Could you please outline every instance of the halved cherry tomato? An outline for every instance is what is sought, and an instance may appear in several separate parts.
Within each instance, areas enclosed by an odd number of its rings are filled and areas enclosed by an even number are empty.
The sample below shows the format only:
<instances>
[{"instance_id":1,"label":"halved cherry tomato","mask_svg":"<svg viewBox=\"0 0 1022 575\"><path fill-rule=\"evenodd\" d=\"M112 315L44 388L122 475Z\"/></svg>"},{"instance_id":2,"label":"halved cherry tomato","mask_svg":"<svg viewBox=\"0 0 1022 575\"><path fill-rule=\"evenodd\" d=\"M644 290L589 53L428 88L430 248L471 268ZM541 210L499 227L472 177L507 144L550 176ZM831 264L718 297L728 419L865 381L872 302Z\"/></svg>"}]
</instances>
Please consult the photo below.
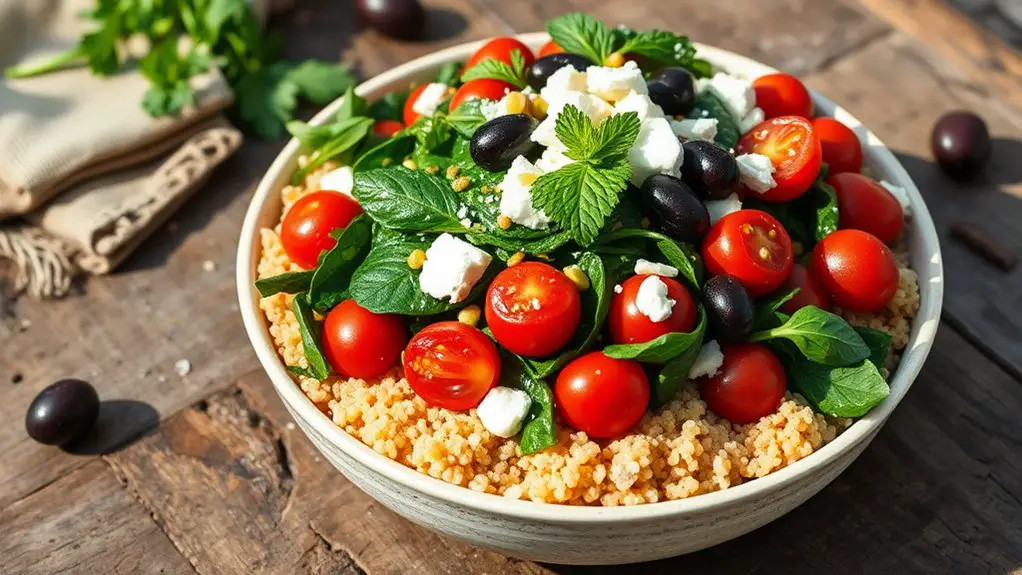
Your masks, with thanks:
<instances>
[{"instance_id":1,"label":"halved cherry tomato","mask_svg":"<svg viewBox=\"0 0 1022 575\"><path fill-rule=\"evenodd\" d=\"M591 438L612 438L622 435L639 422L645 412L649 399L649 386L647 377L639 363L631 360L613 359L600 352L591 352L577 358L565 366L558 375L554 387L555 404L559 414L571 427L584 432Z\"/></svg>"},{"instance_id":2,"label":"halved cherry tomato","mask_svg":"<svg viewBox=\"0 0 1022 575\"><path fill-rule=\"evenodd\" d=\"M515 87L509 83L493 79L479 79L472 80L462 85L456 92L452 98L449 105L449 109L453 111L459 106L466 101L474 99L481 99L500 100L507 92L515 90Z\"/></svg>"},{"instance_id":3,"label":"halved cherry tomato","mask_svg":"<svg viewBox=\"0 0 1022 575\"><path fill-rule=\"evenodd\" d=\"M324 320L323 341L324 354L331 365L336 371L346 376L367 379L379 377L397 364L408 337L408 332L401 316L388 314L375 314L358 305L354 300L350 299L342 302L330 311Z\"/></svg>"},{"instance_id":4,"label":"halved cherry tomato","mask_svg":"<svg viewBox=\"0 0 1022 575\"><path fill-rule=\"evenodd\" d=\"M487 292L485 310L486 323L497 342L512 352L529 357L541 357L550 355L564 347L573 336L580 322L581 314L580 297L577 287L565 274L550 265L539 262L525 262L506 269L495 277Z\"/></svg>"},{"instance_id":5,"label":"halved cherry tomato","mask_svg":"<svg viewBox=\"0 0 1022 575\"><path fill-rule=\"evenodd\" d=\"M812 185L819 173L822 163L822 148L809 120L796 116L783 116L764 121L743 136L738 144L737 154L756 153L769 157L775 169L773 177L777 185L762 194L749 193L749 197L755 197L766 201L779 202L790 201L806 192Z\"/></svg>"},{"instance_id":6,"label":"halved cherry tomato","mask_svg":"<svg viewBox=\"0 0 1022 575\"><path fill-rule=\"evenodd\" d=\"M534 63L535 58L532 52L526 45L514 38L508 37L497 37L487 42L473 54L465 64L465 70L469 69L480 62L485 60L492 59L499 60L511 65L511 52L516 49L520 51L525 63L526 70Z\"/></svg>"},{"instance_id":7,"label":"halved cherry tomato","mask_svg":"<svg viewBox=\"0 0 1022 575\"><path fill-rule=\"evenodd\" d=\"M790 115L800 116L806 118L812 117L814 107L809 91L798 78L784 73L775 73L759 77L752 83L756 96L756 105L764 110L766 119Z\"/></svg>"},{"instance_id":8,"label":"halved cherry tomato","mask_svg":"<svg viewBox=\"0 0 1022 575\"><path fill-rule=\"evenodd\" d=\"M676 280L666 277L658 277L667 287L668 297L676 302L671 311L671 315L663 321L654 322L637 308L636 301L640 286L650 276L644 274L631 277L621 283L621 291L612 296L608 318L609 328L612 341L617 344L644 343L670 332L689 332L694 328L697 318L697 311L693 299L686 289Z\"/></svg>"},{"instance_id":9,"label":"halved cherry tomato","mask_svg":"<svg viewBox=\"0 0 1022 575\"><path fill-rule=\"evenodd\" d=\"M421 115L414 110L415 103L419 97L429 84L430 83L423 83L412 90L405 102L403 109L403 119L406 126L411 126Z\"/></svg>"},{"instance_id":10,"label":"halved cherry tomato","mask_svg":"<svg viewBox=\"0 0 1022 575\"><path fill-rule=\"evenodd\" d=\"M352 220L363 212L357 201L346 195L335 191L321 190L306 195L293 204L283 219L280 237L285 251L290 259L304 269L316 268L321 251L332 249L337 240L329 235L334 230L346 227Z\"/></svg>"},{"instance_id":11,"label":"halved cherry tomato","mask_svg":"<svg viewBox=\"0 0 1022 575\"><path fill-rule=\"evenodd\" d=\"M844 124L832 118L826 117L819 117L812 120L813 129L821 143L823 160L828 166L830 175L847 172L858 173L862 169L863 155L861 145L855 133Z\"/></svg>"},{"instance_id":12,"label":"halved cherry tomato","mask_svg":"<svg viewBox=\"0 0 1022 575\"><path fill-rule=\"evenodd\" d=\"M537 53L537 58L541 58L553 54L567 52L562 47L552 40L550 40L542 46L538 54Z\"/></svg>"},{"instance_id":13,"label":"halved cherry tomato","mask_svg":"<svg viewBox=\"0 0 1022 575\"><path fill-rule=\"evenodd\" d=\"M492 340L476 328L456 321L447 321L428 325L412 337L403 353L403 366L405 377L414 391L430 405L452 410L466 410L477 406L500 377L500 360L497 349Z\"/></svg>"},{"instance_id":14,"label":"halved cherry tomato","mask_svg":"<svg viewBox=\"0 0 1022 575\"><path fill-rule=\"evenodd\" d=\"M814 276L808 269L797 263L792 266L791 273L776 292L779 295L787 294L796 289L800 290L794 296L780 307L780 311L789 315L802 308L811 305L827 311L830 307L830 297L821 281Z\"/></svg>"},{"instance_id":15,"label":"halved cherry tomato","mask_svg":"<svg viewBox=\"0 0 1022 575\"><path fill-rule=\"evenodd\" d=\"M870 233L888 245L893 245L899 237L904 221L904 213L901 205L893 195L877 182L866 176L856 173L841 173L829 177L825 182L836 189L839 220L839 227L843 229L857 229Z\"/></svg>"},{"instance_id":16,"label":"halved cherry tomato","mask_svg":"<svg viewBox=\"0 0 1022 575\"><path fill-rule=\"evenodd\" d=\"M793 250L789 235L780 223L772 216L762 211L745 209L725 215L712 227L702 243L702 254L707 271L714 275L730 275L736 278L754 298L775 290L789 275L793 261Z\"/></svg>"},{"instance_id":17,"label":"halved cherry tomato","mask_svg":"<svg viewBox=\"0 0 1022 575\"><path fill-rule=\"evenodd\" d=\"M392 137L396 133L405 127L402 123L392 120L377 120L373 126L373 131L376 135L388 138Z\"/></svg>"},{"instance_id":18,"label":"halved cherry tomato","mask_svg":"<svg viewBox=\"0 0 1022 575\"><path fill-rule=\"evenodd\" d=\"M735 424L753 423L777 410L783 398L787 382L783 367L778 359L767 347L757 344L726 344L721 346L724 361L716 374L700 383L702 397L711 411Z\"/></svg>"},{"instance_id":19,"label":"halved cherry tomato","mask_svg":"<svg viewBox=\"0 0 1022 575\"><path fill-rule=\"evenodd\" d=\"M890 250L876 237L864 231L848 229L835 231L816 244L812 254L811 271L831 294L835 304L841 308L862 312L873 312L884 308L896 293L899 281L899 270Z\"/></svg>"}]
</instances>

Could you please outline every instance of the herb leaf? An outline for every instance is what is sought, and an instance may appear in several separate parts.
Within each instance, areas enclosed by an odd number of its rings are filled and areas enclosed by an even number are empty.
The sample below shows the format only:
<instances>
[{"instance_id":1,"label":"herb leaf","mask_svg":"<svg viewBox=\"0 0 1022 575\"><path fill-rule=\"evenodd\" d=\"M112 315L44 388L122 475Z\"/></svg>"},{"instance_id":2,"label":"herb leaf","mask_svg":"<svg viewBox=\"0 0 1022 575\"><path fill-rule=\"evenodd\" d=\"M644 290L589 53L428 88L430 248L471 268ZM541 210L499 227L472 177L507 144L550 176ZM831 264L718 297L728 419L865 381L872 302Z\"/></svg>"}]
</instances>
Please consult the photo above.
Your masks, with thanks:
<instances>
[{"instance_id":1,"label":"herb leaf","mask_svg":"<svg viewBox=\"0 0 1022 575\"><path fill-rule=\"evenodd\" d=\"M793 388L805 397L816 410L833 417L860 417L889 395L890 389L872 361L864 360L849 366L827 366L812 362L789 353L781 353L781 358L786 368L789 382Z\"/></svg>"},{"instance_id":2,"label":"herb leaf","mask_svg":"<svg viewBox=\"0 0 1022 575\"><path fill-rule=\"evenodd\" d=\"M800 290L800 288L796 288L791 291L769 300L761 302L756 307L753 325L753 331L762 331L777 327L788 321L789 316L779 311L782 306L793 298Z\"/></svg>"},{"instance_id":3,"label":"herb leaf","mask_svg":"<svg viewBox=\"0 0 1022 575\"><path fill-rule=\"evenodd\" d=\"M859 335L870 349L870 355L869 359L878 369L883 367L889 353L892 337L887 333L883 331L870 328L853 326L853 328Z\"/></svg>"},{"instance_id":4,"label":"herb leaf","mask_svg":"<svg viewBox=\"0 0 1022 575\"><path fill-rule=\"evenodd\" d=\"M677 242L664 234L641 228L624 228L619 230L602 234L599 240L599 244L595 249L601 253L610 246L615 246L630 238L643 238L653 240L655 248L659 251L668 264L678 269L680 274L688 283L690 288L698 292L701 288L702 263L695 250L686 244ZM635 255L643 256L644 252Z\"/></svg>"},{"instance_id":5,"label":"herb leaf","mask_svg":"<svg viewBox=\"0 0 1022 575\"><path fill-rule=\"evenodd\" d=\"M314 379L322 380L327 378L330 373L330 369L320 346L321 326L315 319L311 308L304 293L299 293L292 299L292 310L299 326L304 353L309 366L309 372Z\"/></svg>"},{"instance_id":6,"label":"herb leaf","mask_svg":"<svg viewBox=\"0 0 1022 575\"><path fill-rule=\"evenodd\" d=\"M463 103L453 111L448 114L447 121L453 129L466 138L471 138L479 127L487 121L485 117L480 110L480 106L483 100L479 99L473 99Z\"/></svg>"},{"instance_id":7,"label":"herb leaf","mask_svg":"<svg viewBox=\"0 0 1022 575\"><path fill-rule=\"evenodd\" d=\"M627 34L625 42L615 50L623 54L628 53L642 56L658 66L678 66L688 68L697 78L709 76L712 71L712 67L709 62L695 58L696 51L686 36L679 35L672 32L657 30Z\"/></svg>"},{"instance_id":8,"label":"herb leaf","mask_svg":"<svg viewBox=\"0 0 1022 575\"><path fill-rule=\"evenodd\" d=\"M376 120L391 120L403 123L403 107L408 95L407 92L399 91L394 91L386 94L375 101L369 107L369 115Z\"/></svg>"},{"instance_id":9,"label":"herb leaf","mask_svg":"<svg viewBox=\"0 0 1022 575\"><path fill-rule=\"evenodd\" d=\"M818 179L810 190L805 194L804 199L800 198L801 202L806 202L814 220L814 232L816 241L820 241L824 238L838 229L838 222L839 218L836 193L834 188L820 179Z\"/></svg>"},{"instance_id":10,"label":"herb leaf","mask_svg":"<svg viewBox=\"0 0 1022 575\"><path fill-rule=\"evenodd\" d=\"M683 352L664 365L651 388L650 404L654 407L658 407L672 400L680 390L682 386L689 378L689 374L701 350L703 340L705 340L705 323L701 322L699 326L703 326L703 330L699 337L699 343L686 348Z\"/></svg>"},{"instance_id":11,"label":"herb leaf","mask_svg":"<svg viewBox=\"0 0 1022 575\"><path fill-rule=\"evenodd\" d=\"M739 124L741 118L734 118L723 103L715 94L708 90L703 90L696 97L694 108L686 117L693 118L712 118L718 120L715 142L726 151L735 148L741 136Z\"/></svg>"},{"instance_id":12,"label":"herb leaf","mask_svg":"<svg viewBox=\"0 0 1022 575\"><path fill-rule=\"evenodd\" d=\"M781 326L752 334L749 338L750 342L768 341L781 338L792 342L806 358L813 362L833 366L846 366L860 362L871 355L871 350L859 335L843 318L814 306L807 306L798 310Z\"/></svg>"},{"instance_id":13,"label":"herb leaf","mask_svg":"<svg viewBox=\"0 0 1022 575\"><path fill-rule=\"evenodd\" d=\"M441 67L436 76L433 82L455 86L458 84L458 77L461 70L461 64L458 62L450 62Z\"/></svg>"},{"instance_id":14,"label":"herb leaf","mask_svg":"<svg viewBox=\"0 0 1022 575\"><path fill-rule=\"evenodd\" d=\"M525 70L525 60L520 50L514 48L510 53L510 65L504 61L492 58L483 60L474 65L463 73L461 79L464 82L480 79L493 79L505 82L519 88L524 88L527 84Z\"/></svg>"},{"instance_id":15,"label":"herb leaf","mask_svg":"<svg viewBox=\"0 0 1022 575\"><path fill-rule=\"evenodd\" d=\"M262 297L268 297L280 293L294 294L307 290L314 274L312 270L305 271L288 272L260 279L255 282L255 286Z\"/></svg>"},{"instance_id":16,"label":"herb leaf","mask_svg":"<svg viewBox=\"0 0 1022 575\"><path fill-rule=\"evenodd\" d=\"M314 156L303 168L297 169L292 179L293 183L304 181L305 176L321 166L326 162L354 149L370 132L374 121L367 117L355 117L347 119L340 120L321 131L314 127L304 132L309 141L319 143L309 148L317 150ZM293 123L288 128L292 129L297 125Z\"/></svg>"},{"instance_id":17,"label":"herb leaf","mask_svg":"<svg viewBox=\"0 0 1022 575\"><path fill-rule=\"evenodd\" d=\"M371 224L366 215L360 215L353 220L338 235L336 245L322 256L311 280L308 290L309 301L316 311L325 312L347 298L349 285L352 274L369 252L371 237Z\"/></svg>"},{"instance_id":18,"label":"herb leaf","mask_svg":"<svg viewBox=\"0 0 1022 575\"><path fill-rule=\"evenodd\" d=\"M603 351L609 357L620 359L632 359L636 361L654 363L665 363L694 348L698 350L702 344L706 323L705 311L699 306L699 322L691 332L673 332L665 334L647 342L634 344L616 344L605 347Z\"/></svg>"},{"instance_id":19,"label":"herb leaf","mask_svg":"<svg viewBox=\"0 0 1022 575\"><path fill-rule=\"evenodd\" d=\"M355 173L384 167L388 165L400 163L403 158L413 151L414 143L414 137L408 133L404 135L396 135L389 139L385 140L363 152L354 163L352 167Z\"/></svg>"},{"instance_id":20,"label":"herb leaf","mask_svg":"<svg viewBox=\"0 0 1022 575\"><path fill-rule=\"evenodd\" d=\"M376 222L389 229L411 232L441 232L462 233L469 231L461 223L457 213L459 206L458 198L448 182L441 178L419 170L411 170L401 166L392 168L370 170L354 174L354 194L365 211Z\"/></svg>"},{"instance_id":21,"label":"herb leaf","mask_svg":"<svg viewBox=\"0 0 1022 575\"><path fill-rule=\"evenodd\" d=\"M351 88L354 84L354 78L347 66L316 60L306 60L288 70L284 79L296 87L298 95L315 104L326 104L336 98L347 90L350 97L345 99L345 106L349 106L355 99L362 100L351 92ZM363 100L363 108L356 115L361 115L365 113Z\"/></svg>"},{"instance_id":22,"label":"herb leaf","mask_svg":"<svg viewBox=\"0 0 1022 575\"><path fill-rule=\"evenodd\" d=\"M582 13L570 13L547 21L547 30L553 40L566 51L581 55L596 64L602 66L606 57L614 51L615 38L613 31L601 22L590 16Z\"/></svg>"}]
</instances>

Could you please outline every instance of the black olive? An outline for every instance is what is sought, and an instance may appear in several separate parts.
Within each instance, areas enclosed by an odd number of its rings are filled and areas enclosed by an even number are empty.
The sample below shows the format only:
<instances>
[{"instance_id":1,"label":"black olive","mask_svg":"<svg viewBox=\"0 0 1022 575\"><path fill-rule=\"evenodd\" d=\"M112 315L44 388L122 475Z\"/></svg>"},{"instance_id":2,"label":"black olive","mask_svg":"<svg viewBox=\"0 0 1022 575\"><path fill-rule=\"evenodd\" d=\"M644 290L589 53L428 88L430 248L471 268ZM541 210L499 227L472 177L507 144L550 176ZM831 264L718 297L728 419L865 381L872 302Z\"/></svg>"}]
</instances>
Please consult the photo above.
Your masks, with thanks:
<instances>
[{"instance_id":1,"label":"black olive","mask_svg":"<svg viewBox=\"0 0 1022 575\"><path fill-rule=\"evenodd\" d=\"M704 285L703 300L708 323L708 330L712 337L722 342L736 342L744 340L751 334L754 320L754 306L749 294L739 281L731 276L722 275L710 278Z\"/></svg>"},{"instance_id":2,"label":"black olive","mask_svg":"<svg viewBox=\"0 0 1022 575\"><path fill-rule=\"evenodd\" d=\"M525 114L503 115L487 122L477 129L470 142L470 154L477 165L491 172L506 170L510 167L515 158L521 155L528 155L538 144L530 140L530 136L538 124L534 118Z\"/></svg>"},{"instance_id":3,"label":"black olive","mask_svg":"<svg viewBox=\"0 0 1022 575\"><path fill-rule=\"evenodd\" d=\"M699 140L690 140L683 143L683 165L681 169L681 176L684 182L698 195L705 200L715 200L724 199L732 193L734 186L739 182L740 174L736 160L729 152L710 142Z\"/></svg>"},{"instance_id":4,"label":"black olive","mask_svg":"<svg viewBox=\"0 0 1022 575\"><path fill-rule=\"evenodd\" d=\"M418 0L356 0L355 4L358 17L362 21L378 31L389 36L405 39L412 39L420 37L425 29L425 12Z\"/></svg>"},{"instance_id":5,"label":"black olive","mask_svg":"<svg viewBox=\"0 0 1022 575\"><path fill-rule=\"evenodd\" d=\"M97 418L99 409L99 399L95 390L89 383L74 379L65 379L52 384L43 390L34 398L26 414L25 425L28 435L38 442L50 445L65 445L83 436L91 429Z\"/></svg>"},{"instance_id":6,"label":"black olive","mask_svg":"<svg viewBox=\"0 0 1022 575\"><path fill-rule=\"evenodd\" d=\"M578 71L584 71L590 64L589 60L582 56L571 53L555 53L543 57L536 60L529 70L528 75L528 83L534 90L538 91L545 87L547 80L553 73L567 65L571 65Z\"/></svg>"},{"instance_id":7,"label":"black olive","mask_svg":"<svg viewBox=\"0 0 1022 575\"><path fill-rule=\"evenodd\" d=\"M680 241L694 243L698 242L710 229L710 219L705 205L682 180L667 175L657 174L649 177L644 181L640 189L640 197L642 209L655 225L665 234Z\"/></svg>"},{"instance_id":8,"label":"black olive","mask_svg":"<svg viewBox=\"0 0 1022 575\"><path fill-rule=\"evenodd\" d=\"M935 123L931 136L931 146L934 157L947 174L956 179L967 179L976 175L989 161L991 154L991 141L987 126L983 119L974 113L963 111L956 111L945 114Z\"/></svg>"},{"instance_id":9,"label":"black olive","mask_svg":"<svg viewBox=\"0 0 1022 575\"><path fill-rule=\"evenodd\" d=\"M652 85L650 91L650 98L664 109L664 112L670 115L687 114L691 112L694 106L696 94L695 80L691 73L683 68L664 68L652 80L651 85L656 82L666 86L670 91L673 111L668 109L654 98Z\"/></svg>"}]
</instances>

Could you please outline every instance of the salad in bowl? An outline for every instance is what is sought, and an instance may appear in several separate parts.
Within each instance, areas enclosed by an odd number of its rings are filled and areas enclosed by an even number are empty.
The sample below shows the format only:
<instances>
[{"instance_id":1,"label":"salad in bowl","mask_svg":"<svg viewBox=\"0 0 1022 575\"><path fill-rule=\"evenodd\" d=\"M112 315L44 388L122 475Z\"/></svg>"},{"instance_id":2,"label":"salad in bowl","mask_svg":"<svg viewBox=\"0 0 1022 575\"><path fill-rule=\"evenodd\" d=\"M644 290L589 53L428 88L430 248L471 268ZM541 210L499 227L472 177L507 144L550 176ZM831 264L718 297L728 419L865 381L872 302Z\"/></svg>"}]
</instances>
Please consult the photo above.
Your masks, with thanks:
<instances>
[{"instance_id":1,"label":"salad in bowl","mask_svg":"<svg viewBox=\"0 0 1022 575\"><path fill-rule=\"evenodd\" d=\"M836 119L816 116L810 93L798 79L778 72L750 79L703 61L684 35L609 27L583 14L568 14L547 23L551 40L535 52L516 38L490 39L465 61L447 63L433 79L389 92L370 103L349 90L333 117L315 125L293 122L287 127L303 148L290 184L279 190L283 212L275 226L260 229L256 289L275 349L302 391L335 425L382 456L437 479L483 493L539 502L595 506L632 505L687 498L762 478L816 452L885 399L920 306L920 291L905 239L912 223L909 195L902 187L870 178L857 134Z\"/></svg>"}]
</instances>

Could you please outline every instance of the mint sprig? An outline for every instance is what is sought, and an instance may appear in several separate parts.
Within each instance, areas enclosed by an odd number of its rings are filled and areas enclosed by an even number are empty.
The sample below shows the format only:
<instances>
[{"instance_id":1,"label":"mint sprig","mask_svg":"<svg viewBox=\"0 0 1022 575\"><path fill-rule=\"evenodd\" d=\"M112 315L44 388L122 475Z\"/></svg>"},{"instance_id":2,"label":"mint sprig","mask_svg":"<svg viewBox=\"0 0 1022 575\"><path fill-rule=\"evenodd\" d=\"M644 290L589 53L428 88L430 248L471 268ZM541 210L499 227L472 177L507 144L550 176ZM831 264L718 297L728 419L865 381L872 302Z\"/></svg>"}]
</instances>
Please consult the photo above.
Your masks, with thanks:
<instances>
[{"instance_id":1,"label":"mint sprig","mask_svg":"<svg viewBox=\"0 0 1022 575\"><path fill-rule=\"evenodd\" d=\"M553 40L566 51L581 55L598 65L602 65L607 56L614 52L616 39L613 30L591 16L580 13L570 13L548 21L547 30Z\"/></svg>"},{"instance_id":2,"label":"mint sprig","mask_svg":"<svg viewBox=\"0 0 1022 575\"><path fill-rule=\"evenodd\" d=\"M464 72L461 78L463 82L467 82L479 79L493 79L505 82L519 88L524 88L527 84L525 66L525 60L520 50L514 48L510 53L511 64L495 59L486 59L476 64Z\"/></svg>"}]
</instances>

